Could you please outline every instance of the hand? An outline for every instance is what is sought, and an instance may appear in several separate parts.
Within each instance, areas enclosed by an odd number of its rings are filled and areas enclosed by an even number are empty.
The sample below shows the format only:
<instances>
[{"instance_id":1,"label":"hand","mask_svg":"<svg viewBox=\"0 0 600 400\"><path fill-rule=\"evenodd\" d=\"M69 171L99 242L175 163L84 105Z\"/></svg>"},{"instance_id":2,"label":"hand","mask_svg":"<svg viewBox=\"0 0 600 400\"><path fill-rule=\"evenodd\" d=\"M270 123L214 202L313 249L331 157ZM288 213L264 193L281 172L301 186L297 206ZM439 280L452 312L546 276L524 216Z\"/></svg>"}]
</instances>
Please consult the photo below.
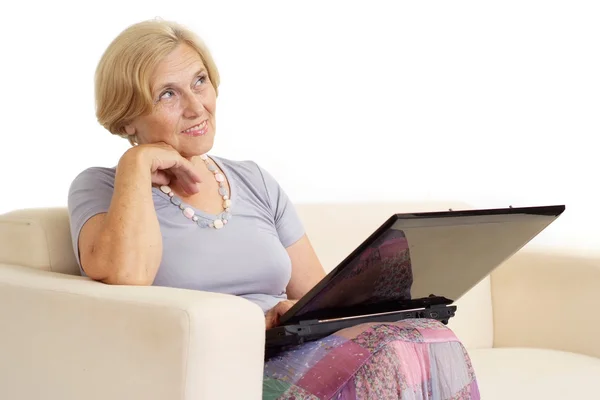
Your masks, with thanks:
<instances>
[{"instance_id":1,"label":"hand","mask_svg":"<svg viewBox=\"0 0 600 400\"><path fill-rule=\"evenodd\" d=\"M266 328L267 330L279 325L279 318L291 308L298 300L286 300L280 302L274 307L272 309L268 310L265 316Z\"/></svg>"},{"instance_id":2,"label":"hand","mask_svg":"<svg viewBox=\"0 0 600 400\"><path fill-rule=\"evenodd\" d=\"M201 177L196 171L191 161L183 157L171 146L165 143L161 142L159 143L139 145L129 150L142 160L142 162L147 163L150 169L152 183L158 185L169 185L174 177L182 189L189 195L194 194L198 192L197 184L201 182Z\"/></svg>"}]
</instances>

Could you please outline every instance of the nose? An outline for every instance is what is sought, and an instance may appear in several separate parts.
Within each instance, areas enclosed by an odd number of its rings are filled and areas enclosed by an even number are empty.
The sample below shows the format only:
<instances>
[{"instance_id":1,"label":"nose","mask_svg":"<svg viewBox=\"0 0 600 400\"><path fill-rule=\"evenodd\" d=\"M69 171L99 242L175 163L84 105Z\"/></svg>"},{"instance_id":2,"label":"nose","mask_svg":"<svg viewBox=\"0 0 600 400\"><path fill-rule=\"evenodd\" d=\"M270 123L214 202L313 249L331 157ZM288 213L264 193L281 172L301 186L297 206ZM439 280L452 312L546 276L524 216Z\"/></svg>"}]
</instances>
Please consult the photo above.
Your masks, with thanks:
<instances>
[{"instance_id":1,"label":"nose","mask_svg":"<svg viewBox=\"0 0 600 400\"><path fill-rule=\"evenodd\" d=\"M190 119L194 119L201 115L204 108L200 97L198 94L190 93L184 94L183 115L184 117Z\"/></svg>"}]
</instances>

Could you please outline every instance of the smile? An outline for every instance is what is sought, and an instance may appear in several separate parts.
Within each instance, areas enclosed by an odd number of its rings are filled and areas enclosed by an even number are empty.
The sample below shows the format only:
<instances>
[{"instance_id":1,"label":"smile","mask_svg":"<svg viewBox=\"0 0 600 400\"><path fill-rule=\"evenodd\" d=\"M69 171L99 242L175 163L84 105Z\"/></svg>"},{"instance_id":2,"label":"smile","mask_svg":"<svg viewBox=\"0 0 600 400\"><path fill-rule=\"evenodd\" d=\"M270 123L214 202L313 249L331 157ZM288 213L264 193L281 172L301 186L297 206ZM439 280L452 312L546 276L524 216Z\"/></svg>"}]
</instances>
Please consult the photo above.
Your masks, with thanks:
<instances>
[{"instance_id":1,"label":"smile","mask_svg":"<svg viewBox=\"0 0 600 400\"><path fill-rule=\"evenodd\" d=\"M191 127L181 132L183 134L191 136L201 136L206 134L208 130L207 121L205 120L199 124Z\"/></svg>"}]
</instances>

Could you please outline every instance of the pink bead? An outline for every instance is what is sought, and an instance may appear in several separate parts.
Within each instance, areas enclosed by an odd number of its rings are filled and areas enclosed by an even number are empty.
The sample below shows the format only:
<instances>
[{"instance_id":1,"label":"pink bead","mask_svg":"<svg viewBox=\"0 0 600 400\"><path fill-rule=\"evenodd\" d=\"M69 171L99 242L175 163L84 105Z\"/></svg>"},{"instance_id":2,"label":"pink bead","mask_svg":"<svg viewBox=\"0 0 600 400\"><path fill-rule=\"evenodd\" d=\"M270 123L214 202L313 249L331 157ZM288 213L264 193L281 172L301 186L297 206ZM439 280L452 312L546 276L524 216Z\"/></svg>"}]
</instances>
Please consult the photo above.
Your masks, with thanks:
<instances>
[{"instance_id":1,"label":"pink bead","mask_svg":"<svg viewBox=\"0 0 600 400\"><path fill-rule=\"evenodd\" d=\"M188 218L192 218L194 215L194 211L190 208L188 207L183 210L183 214Z\"/></svg>"},{"instance_id":2,"label":"pink bead","mask_svg":"<svg viewBox=\"0 0 600 400\"><path fill-rule=\"evenodd\" d=\"M220 173L216 173L218 174L215 174L215 177L216 181L221 182L223 182L225 179L224 175Z\"/></svg>"},{"instance_id":3,"label":"pink bead","mask_svg":"<svg viewBox=\"0 0 600 400\"><path fill-rule=\"evenodd\" d=\"M228 222L228 220L226 219L224 219L222 220L224 224L227 224Z\"/></svg>"}]
</instances>

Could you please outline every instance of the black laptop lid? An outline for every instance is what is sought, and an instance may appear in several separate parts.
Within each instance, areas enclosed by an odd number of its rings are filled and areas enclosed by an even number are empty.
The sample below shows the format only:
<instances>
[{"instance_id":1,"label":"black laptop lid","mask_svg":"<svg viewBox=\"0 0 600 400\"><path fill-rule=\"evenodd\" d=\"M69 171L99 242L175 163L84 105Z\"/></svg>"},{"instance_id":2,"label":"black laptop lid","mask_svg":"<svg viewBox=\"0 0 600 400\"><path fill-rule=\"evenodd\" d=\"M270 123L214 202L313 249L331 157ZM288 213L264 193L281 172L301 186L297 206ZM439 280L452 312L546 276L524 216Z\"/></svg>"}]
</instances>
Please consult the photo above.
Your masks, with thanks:
<instances>
[{"instance_id":1,"label":"black laptop lid","mask_svg":"<svg viewBox=\"0 0 600 400\"><path fill-rule=\"evenodd\" d=\"M304 320L339 318L416 308L438 304L449 304L458 299L554 221L565 210L564 206L536 207L437 212L393 215L281 318L281 324L294 323Z\"/></svg>"}]
</instances>

